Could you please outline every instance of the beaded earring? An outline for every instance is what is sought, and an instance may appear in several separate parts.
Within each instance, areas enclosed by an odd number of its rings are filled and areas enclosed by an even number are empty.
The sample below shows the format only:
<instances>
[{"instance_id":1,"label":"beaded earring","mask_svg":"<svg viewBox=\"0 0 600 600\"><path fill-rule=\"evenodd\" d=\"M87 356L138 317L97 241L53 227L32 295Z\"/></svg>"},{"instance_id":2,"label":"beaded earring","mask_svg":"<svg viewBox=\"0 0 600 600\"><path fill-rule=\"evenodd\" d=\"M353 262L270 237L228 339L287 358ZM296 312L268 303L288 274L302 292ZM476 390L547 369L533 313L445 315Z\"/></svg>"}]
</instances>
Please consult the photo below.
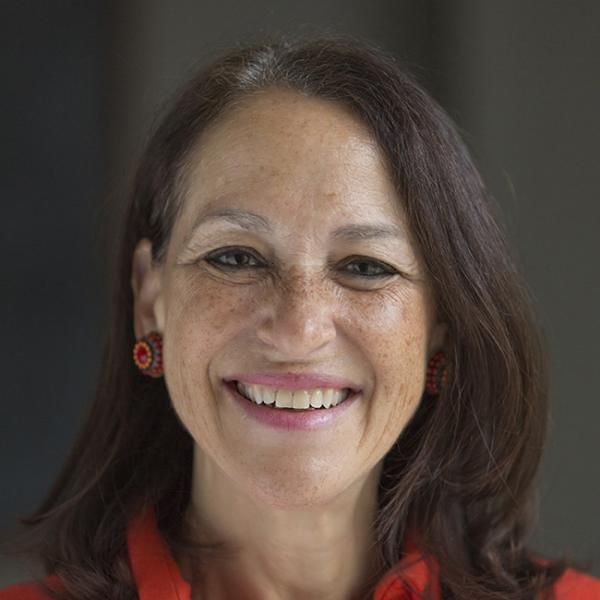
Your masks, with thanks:
<instances>
[{"instance_id":1,"label":"beaded earring","mask_svg":"<svg viewBox=\"0 0 600 600\"><path fill-rule=\"evenodd\" d=\"M448 378L448 372L446 356L442 351L440 351L430 358L427 368L426 377L426 384L425 388L427 393L431 396L438 396L442 390L447 386Z\"/></svg>"},{"instance_id":2,"label":"beaded earring","mask_svg":"<svg viewBox=\"0 0 600 600\"><path fill-rule=\"evenodd\" d=\"M163 339L161 334L157 332L151 332L137 341L133 349L133 359L137 367L146 375L156 378L163 376L162 341Z\"/></svg>"}]
</instances>

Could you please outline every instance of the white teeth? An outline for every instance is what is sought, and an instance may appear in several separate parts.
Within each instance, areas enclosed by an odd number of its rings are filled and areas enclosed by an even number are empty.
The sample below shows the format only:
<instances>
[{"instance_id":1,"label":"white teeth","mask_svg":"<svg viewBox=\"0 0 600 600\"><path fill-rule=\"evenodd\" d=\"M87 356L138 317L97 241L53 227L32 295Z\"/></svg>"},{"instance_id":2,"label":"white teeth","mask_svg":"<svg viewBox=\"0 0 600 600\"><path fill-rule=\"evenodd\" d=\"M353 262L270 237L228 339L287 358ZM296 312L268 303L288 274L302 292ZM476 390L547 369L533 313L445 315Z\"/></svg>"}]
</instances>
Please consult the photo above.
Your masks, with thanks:
<instances>
[{"instance_id":1,"label":"white teeth","mask_svg":"<svg viewBox=\"0 0 600 600\"><path fill-rule=\"evenodd\" d=\"M275 406L281 408L293 408L293 395L291 392L284 390L277 390L276 395Z\"/></svg>"},{"instance_id":2,"label":"white teeth","mask_svg":"<svg viewBox=\"0 0 600 600\"><path fill-rule=\"evenodd\" d=\"M322 390L318 389L317 388L310 396L310 406L316 408L320 408L322 405L323 398L323 394Z\"/></svg>"},{"instance_id":3,"label":"white teeth","mask_svg":"<svg viewBox=\"0 0 600 600\"><path fill-rule=\"evenodd\" d=\"M236 385L239 392L247 398L258 404L262 404L273 405L278 408L290 408L304 410L311 408L328 408L336 406L350 395L350 390L326 389L304 390L299 390L293 391L277 389L254 385L244 384L237 381Z\"/></svg>"},{"instance_id":4,"label":"white teeth","mask_svg":"<svg viewBox=\"0 0 600 600\"><path fill-rule=\"evenodd\" d=\"M308 391L302 390L297 390L299 391L294 391L293 396L293 408L298 409L306 409L310 407L310 395Z\"/></svg>"}]
</instances>

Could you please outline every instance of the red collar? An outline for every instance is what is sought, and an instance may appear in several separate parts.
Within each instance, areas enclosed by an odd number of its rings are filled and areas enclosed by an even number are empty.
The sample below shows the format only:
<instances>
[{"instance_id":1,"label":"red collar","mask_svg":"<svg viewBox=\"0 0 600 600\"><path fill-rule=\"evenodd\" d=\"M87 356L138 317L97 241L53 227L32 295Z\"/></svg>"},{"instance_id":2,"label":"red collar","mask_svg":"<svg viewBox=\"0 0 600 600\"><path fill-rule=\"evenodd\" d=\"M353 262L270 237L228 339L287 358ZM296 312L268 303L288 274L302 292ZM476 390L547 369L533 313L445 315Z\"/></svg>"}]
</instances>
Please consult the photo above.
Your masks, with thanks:
<instances>
[{"instance_id":1,"label":"red collar","mask_svg":"<svg viewBox=\"0 0 600 600\"><path fill-rule=\"evenodd\" d=\"M138 590L139 600L191 600L191 586L184 579L164 539L158 529L153 508L148 508L130 523L128 529L128 549L134 577ZM421 597L428 583L432 582L433 598L440 596L436 577L432 577L432 569L417 550L415 545L409 541L407 545L408 552L402 561L395 567L387 572L378 583L373 596L373 600L415 600Z\"/></svg>"}]
</instances>

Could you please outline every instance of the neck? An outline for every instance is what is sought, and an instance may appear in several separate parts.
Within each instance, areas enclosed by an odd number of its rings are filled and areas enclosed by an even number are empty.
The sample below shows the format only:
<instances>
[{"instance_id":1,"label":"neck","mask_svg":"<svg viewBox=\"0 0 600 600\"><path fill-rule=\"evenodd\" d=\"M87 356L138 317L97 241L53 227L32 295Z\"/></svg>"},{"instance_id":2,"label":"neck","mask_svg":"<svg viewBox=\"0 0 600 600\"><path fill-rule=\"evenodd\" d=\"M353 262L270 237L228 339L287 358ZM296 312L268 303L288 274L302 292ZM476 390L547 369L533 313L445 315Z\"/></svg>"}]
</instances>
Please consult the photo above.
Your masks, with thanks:
<instances>
[{"instance_id":1,"label":"neck","mask_svg":"<svg viewBox=\"0 0 600 600\"><path fill-rule=\"evenodd\" d=\"M214 464L196 451L191 499L184 520L184 533L203 545L219 544L220 549L194 553L176 551L175 556L184 577L192 585L192 598L210 598L216 600L239 598L270 600L361 600L376 580L381 565L375 543L373 525L377 507L377 494L380 466L325 505L305 507L273 506L249 497Z\"/></svg>"}]
</instances>

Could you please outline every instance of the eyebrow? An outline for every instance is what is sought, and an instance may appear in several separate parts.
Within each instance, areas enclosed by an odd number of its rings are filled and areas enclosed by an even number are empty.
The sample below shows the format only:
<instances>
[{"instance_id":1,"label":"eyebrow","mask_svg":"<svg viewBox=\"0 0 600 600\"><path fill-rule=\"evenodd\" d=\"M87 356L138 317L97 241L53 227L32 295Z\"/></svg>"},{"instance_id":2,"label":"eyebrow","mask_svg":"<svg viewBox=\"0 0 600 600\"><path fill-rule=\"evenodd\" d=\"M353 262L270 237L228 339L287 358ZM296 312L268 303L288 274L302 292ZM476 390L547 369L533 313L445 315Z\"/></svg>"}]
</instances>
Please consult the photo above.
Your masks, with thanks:
<instances>
[{"instance_id":1,"label":"eyebrow","mask_svg":"<svg viewBox=\"0 0 600 600\"><path fill-rule=\"evenodd\" d=\"M225 221L244 230L265 233L272 233L273 229L269 221L256 213L239 209L219 209L203 215L195 222L192 231L192 236L200 226L216 221ZM335 240L354 241L387 238L406 239L406 233L403 228L391 223L375 223L371 224L351 224L337 228L332 235Z\"/></svg>"}]
</instances>

